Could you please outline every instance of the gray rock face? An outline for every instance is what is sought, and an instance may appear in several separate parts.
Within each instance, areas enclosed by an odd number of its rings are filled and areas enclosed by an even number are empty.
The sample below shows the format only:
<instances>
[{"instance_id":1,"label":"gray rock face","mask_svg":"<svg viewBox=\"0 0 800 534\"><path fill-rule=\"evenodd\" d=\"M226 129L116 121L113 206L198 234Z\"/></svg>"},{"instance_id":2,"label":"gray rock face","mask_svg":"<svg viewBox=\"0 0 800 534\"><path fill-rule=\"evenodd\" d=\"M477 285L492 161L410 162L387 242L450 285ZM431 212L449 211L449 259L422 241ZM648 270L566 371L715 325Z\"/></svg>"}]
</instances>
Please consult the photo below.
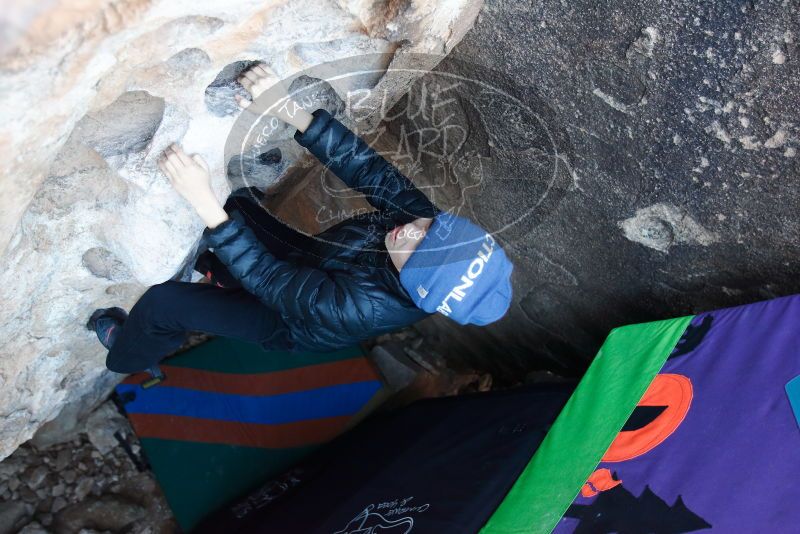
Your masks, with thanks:
<instances>
[{"instance_id":1,"label":"gray rock face","mask_svg":"<svg viewBox=\"0 0 800 534\"><path fill-rule=\"evenodd\" d=\"M67 405L67 421L76 421L94 407L121 377L105 371L105 351L84 325L93 309L113 305L129 309L148 286L176 277L184 280L203 228L202 222L157 169L156 160L169 144L179 142L187 152L200 154L210 165L215 193L222 199L243 181L243 176L226 176L229 164L224 145L239 112L232 95L244 93L235 76L254 61L263 61L280 78L288 78L319 63L365 54L383 54L389 62L416 53L446 55L469 29L482 3L478 0L420 1L398 9L394 2L350 0L311 2L302 0L228 1L199 0L185 5L163 0L148 2L63 1L51 5L17 1L7 2L0 17L0 146L8 156L0 162L0 254L2 258L0 310L0 458L4 458ZM282 177L290 167L305 165L303 150L291 141L287 127L284 145L266 147L257 168L247 170L252 185L266 186ZM387 64L369 64L372 73L358 82L398 98L410 82L385 73ZM41 445L60 442L59 434L75 433L68 422L47 427L37 441ZM334 83L325 97L345 101L350 87Z\"/></svg>"},{"instance_id":2,"label":"gray rock face","mask_svg":"<svg viewBox=\"0 0 800 534\"><path fill-rule=\"evenodd\" d=\"M466 145L479 146L487 159L482 186L472 198L468 213L490 229L522 212L531 214L500 236L514 261L514 305L505 320L487 328L458 328L438 316L420 326L431 339L439 339L437 350L512 382L537 366L575 374L586 366L612 327L767 299L800 291L800 160L796 154L800 143L800 6L792 1L632 2L541 1L523 5L513 0L488 0L474 28L454 51L459 58L496 69L510 81L510 90L542 120L516 123L500 105L479 112L484 132L508 129L508 136L486 145L479 132L471 132ZM532 207L537 196L524 194L542 183L533 165L540 156L534 133L544 125L571 172L563 177L564 194L548 196L554 203ZM434 72L454 70L445 60ZM456 72L474 78L467 66Z\"/></svg>"},{"instance_id":3,"label":"gray rock face","mask_svg":"<svg viewBox=\"0 0 800 534\"><path fill-rule=\"evenodd\" d=\"M128 424L124 416L118 413L110 403L104 403L87 418L86 429L88 439L101 455L106 455L115 447L120 445L114 434L123 431L127 428Z\"/></svg>"},{"instance_id":4,"label":"gray rock face","mask_svg":"<svg viewBox=\"0 0 800 534\"><path fill-rule=\"evenodd\" d=\"M617 223L622 229L627 239L665 253L674 245L682 243L694 243L706 246L710 245L717 240L717 236L703 228L686 213L671 205L657 204L637 211L635 216Z\"/></svg>"},{"instance_id":5,"label":"gray rock face","mask_svg":"<svg viewBox=\"0 0 800 534\"><path fill-rule=\"evenodd\" d=\"M12 534L17 528L19 523L24 520L27 513L27 506L21 502L4 502L0 504L0 533L5 534Z\"/></svg>"},{"instance_id":6,"label":"gray rock face","mask_svg":"<svg viewBox=\"0 0 800 534\"><path fill-rule=\"evenodd\" d=\"M165 107L164 99L155 97L144 91L130 91L124 93L108 106L85 116L76 126L73 134L86 146L93 149L106 160L111 157L140 152L145 149L156 133L164 115Z\"/></svg>"}]
</instances>

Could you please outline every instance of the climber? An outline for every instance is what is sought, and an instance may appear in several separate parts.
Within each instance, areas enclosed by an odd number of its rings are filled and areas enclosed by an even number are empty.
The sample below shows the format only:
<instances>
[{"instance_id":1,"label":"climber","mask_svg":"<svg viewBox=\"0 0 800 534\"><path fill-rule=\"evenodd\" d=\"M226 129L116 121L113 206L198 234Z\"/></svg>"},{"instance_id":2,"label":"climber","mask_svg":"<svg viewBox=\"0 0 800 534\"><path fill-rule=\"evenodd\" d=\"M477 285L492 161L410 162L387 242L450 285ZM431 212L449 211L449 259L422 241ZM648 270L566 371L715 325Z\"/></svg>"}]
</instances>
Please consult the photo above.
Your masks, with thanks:
<instances>
[{"instance_id":1,"label":"climber","mask_svg":"<svg viewBox=\"0 0 800 534\"><path fill-rule=\"evenodd\" d=\"M413 324L436 311L461 324L485 325L501 318L509 307L512 295L510 276L513 266L491 234L464 218L438 209L400 172L324 109L309 113L289 99L289 104L269 113L297 128L293 138L352 188L364 194L375 210L338 223L315 237L303 234L274 219L260 203L264 193L252 187L236 190L222 207L212 190L208 168L199 155L189 156L177 145L170 146L159 161L159 167L207 225L202 238L208 248L194 267L212 280L211 284L169 281L150 287L127 314L119 307L95 310L86 325L109 351L105 365L114 372L129 373L147 369L181 346L188 331L197 331L254 342L268 350L331 351ZM244 72L239 80L254 100L273 83L265 67L258 65ZM236 98L243 109L251 103L244 98Z\"/></svg>"}]
</instances>

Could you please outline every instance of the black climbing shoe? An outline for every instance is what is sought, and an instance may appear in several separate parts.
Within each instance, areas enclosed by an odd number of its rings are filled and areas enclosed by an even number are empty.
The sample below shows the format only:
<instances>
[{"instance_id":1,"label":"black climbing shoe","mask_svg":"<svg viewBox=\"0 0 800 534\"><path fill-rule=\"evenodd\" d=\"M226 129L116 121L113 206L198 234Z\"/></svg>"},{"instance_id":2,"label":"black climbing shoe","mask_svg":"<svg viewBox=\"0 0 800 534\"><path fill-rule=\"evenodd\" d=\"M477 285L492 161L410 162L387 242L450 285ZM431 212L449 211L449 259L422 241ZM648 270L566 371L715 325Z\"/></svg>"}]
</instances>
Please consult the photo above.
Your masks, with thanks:
<instances>
[{"instance_id":1,"label":"black climbing shoe","mask_svg":"<svg viewBox=\"0 0 800 534\"><path fill-rule=\"evenodd\" d=\"M128 315L126 311L119 307L99 308L93 312L86 324L87 329L95 332L102 345L109 350L113 345Z\"/></svg>"}]
</instances>

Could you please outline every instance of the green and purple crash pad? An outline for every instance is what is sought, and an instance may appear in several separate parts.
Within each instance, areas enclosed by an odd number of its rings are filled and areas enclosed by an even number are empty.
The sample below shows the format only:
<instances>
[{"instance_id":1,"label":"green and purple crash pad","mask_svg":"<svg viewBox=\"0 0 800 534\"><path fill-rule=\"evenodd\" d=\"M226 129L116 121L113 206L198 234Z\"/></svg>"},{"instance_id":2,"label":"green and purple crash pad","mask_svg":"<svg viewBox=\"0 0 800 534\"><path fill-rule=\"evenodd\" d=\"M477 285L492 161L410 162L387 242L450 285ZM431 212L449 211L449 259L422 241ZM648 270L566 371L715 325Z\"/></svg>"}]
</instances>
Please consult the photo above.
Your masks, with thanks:
<instances>
[{"instance_id":1,"label":"green and purple crash pad","mask_svg":"<svg viewBox=\"0 0 800 534\"><path fill-rule=\"evenodd\" d=\"M800 430L791 404L799 402L796 383L800 378L800 296L792 296L670 320L622 327L611 332L598 355L524 471L482 529L482 534L633 532L691 532L711 529L721 532L787 532L800 524L800 509L794 503L794 481L800 469Z\"/></svg>"},{"instance_id":2,"label":"green and purple crash pad","mask_svg":"<svg viewBox=\"0 0 800 534\"><path fill-rule=\"evenodd\" d=\"M547 533L552 531L631 414L652 380L675 347L692 317L675 319L615 328L608 336L598 354L529 463L503 501L480 532L486 534Z\"/></svg>"},{"instance_id":3,"label":"green and purple crash pad","mask_svg":"<svg viewBox=\"0 0 800 534\"><path fill-rule=\"evenodd\" d=\"M128 376L116 389L116 393L142 445L143 451L182 529L188 532L205 516L290 466L342 432L365 414L382 397L382 385L376 372L358 347L326 353L266 352L257 345L219 337L162 362L161 368L166 377L161 384L145 389L140 386L150 377L143 373Z\"/></svg>"}]
</instances>

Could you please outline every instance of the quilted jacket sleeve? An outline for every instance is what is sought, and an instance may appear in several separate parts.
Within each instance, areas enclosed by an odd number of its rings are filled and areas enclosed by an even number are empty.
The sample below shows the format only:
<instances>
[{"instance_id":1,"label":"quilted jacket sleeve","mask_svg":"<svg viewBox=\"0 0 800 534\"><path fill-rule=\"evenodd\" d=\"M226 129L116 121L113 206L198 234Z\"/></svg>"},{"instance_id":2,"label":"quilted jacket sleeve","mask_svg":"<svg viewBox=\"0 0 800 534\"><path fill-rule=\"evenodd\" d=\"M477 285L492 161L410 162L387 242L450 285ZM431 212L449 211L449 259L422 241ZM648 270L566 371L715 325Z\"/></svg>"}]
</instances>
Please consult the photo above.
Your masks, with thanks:
<instances>
[{"instance_id":1,"label":"quilted jacket sleeve","mask_svg":"<svg viewBox=\"0 0 800 534\"><path fill-rule=\"evenodd\" d=\"M275 258L258 239L251 229L234 217L211 230L207 229L205 233L207 244L214 249L215 254L241 283L243 287L269 307L294 320L301 320L309 325L318 324L330 330L357 333L370 326L375 319L371 300L355 280L342 271L327 271L299 265Z\"/></svg>"},{"instance_id":2,"label":"quilted jacket sleeve","mask_svg":"<svg viewBox=\"0 0 800 534\"><path fill-rule=\"evenodd\" d=\"M407 222L420 217L434 217L439 211L419 189L395 167L378 154L359 137L323 109L319 109L313 112L314 118L304 133L297 131L293 137L306 148L349 187L365 194L370 204L378 210L386 213L400 222Z\"/></svg>"}]
</instances>

